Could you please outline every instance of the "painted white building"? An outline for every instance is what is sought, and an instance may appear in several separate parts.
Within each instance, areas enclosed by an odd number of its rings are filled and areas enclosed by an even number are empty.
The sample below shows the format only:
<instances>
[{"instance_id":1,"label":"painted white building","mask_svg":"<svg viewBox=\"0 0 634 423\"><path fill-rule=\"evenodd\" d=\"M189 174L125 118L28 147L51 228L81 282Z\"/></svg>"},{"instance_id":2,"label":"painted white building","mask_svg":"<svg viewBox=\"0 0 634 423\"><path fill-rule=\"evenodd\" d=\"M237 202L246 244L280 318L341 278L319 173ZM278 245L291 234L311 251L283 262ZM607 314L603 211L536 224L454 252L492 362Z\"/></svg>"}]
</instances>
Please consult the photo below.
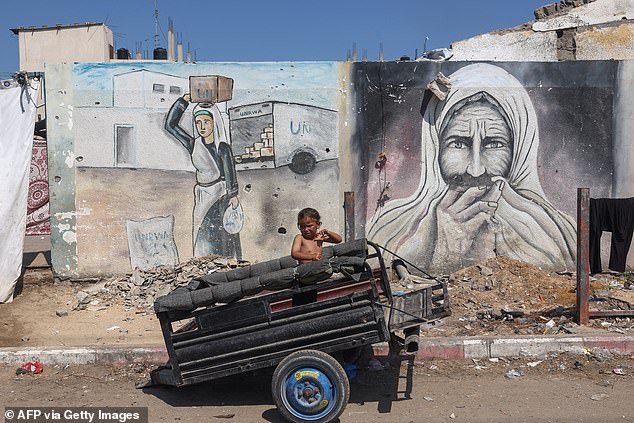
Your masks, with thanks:
<instances>
[{"instance_id":1,"label":"painted white building","mask_svg":"<svg viewBox=\"0 0 634 423\"><path fill-rule=\"evenodd\" d=\"M88 102L81 102L86 105L74 109L75 120L73 131L83 136L77 138L76 154L85 158L81 163L81 167L113 167L194 171L189 154L180 143L165 131L164 124L167 113L173 102L187 92L189 79L168 74L141 69L114 75L112 89L97 93L85 93L91 97L112 98L110 105L103 102L92 105ZM189 131L193 131L193 126L186 124L191 121L191 113L185 113L182 119L182 126Z\"/></svg>"},{"instance_id":2,"label":"painted white building","mask_svg":"<svg viewBox=\"0 0 634 423\"><path fill-rule=\"evenodd\" d=\"M188 88L188 79L158 72L149 71L145 69L141 69L115 75L113 78L114 102L114 107L128 107L160 109L168 109L173 103L178 98L187 92Z\"/></svg>"}]
</instances>

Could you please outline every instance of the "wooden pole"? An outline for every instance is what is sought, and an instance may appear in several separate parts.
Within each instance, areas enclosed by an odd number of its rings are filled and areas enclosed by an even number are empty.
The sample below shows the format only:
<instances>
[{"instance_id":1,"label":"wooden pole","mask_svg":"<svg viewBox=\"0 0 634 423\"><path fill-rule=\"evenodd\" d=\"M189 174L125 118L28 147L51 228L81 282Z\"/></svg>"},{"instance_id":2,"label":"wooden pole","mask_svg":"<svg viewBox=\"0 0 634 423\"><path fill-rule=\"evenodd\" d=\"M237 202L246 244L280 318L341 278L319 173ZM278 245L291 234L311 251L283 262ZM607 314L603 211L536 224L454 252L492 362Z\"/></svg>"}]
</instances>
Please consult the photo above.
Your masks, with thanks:
<instances>
[{"instance_id":1,"label":"wooden pole","mask_svg":"<svg viewBox=\"0 0 634 423\"><path fill-rule=\"evenodd\" d=\"M354 215L355 217L354 202L354 192L344 192L344 201L345 223L345 229L344 238L346 242L351 241L355 239L355 222Z\"/></svg>"},{"instance_id":2,"label":"wooden pole","mask_svg":"<svg viewBox=\"0 0 634 423\"><path fill-rule=\"evenodd\" d=\"M577 323L581 325L587 324L589 320L589 307L588 303L589 293L589 220L590 192L589 188L577 188L577 267L576 271L577 279L576 306L576 311Z\"/></svg>"}]
</instances>

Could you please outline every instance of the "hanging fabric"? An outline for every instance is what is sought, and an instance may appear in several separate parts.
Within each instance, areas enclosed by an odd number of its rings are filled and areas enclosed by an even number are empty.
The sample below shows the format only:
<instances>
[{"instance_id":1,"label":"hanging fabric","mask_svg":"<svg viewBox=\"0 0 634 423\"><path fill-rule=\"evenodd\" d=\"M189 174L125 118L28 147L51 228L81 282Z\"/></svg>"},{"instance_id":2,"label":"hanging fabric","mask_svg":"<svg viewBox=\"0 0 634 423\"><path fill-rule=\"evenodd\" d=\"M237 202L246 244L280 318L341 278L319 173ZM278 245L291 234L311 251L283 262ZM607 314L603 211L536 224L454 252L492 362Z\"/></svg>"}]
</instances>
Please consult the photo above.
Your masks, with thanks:
<instances>
[{"instance_id":1,"label":"hanging fabric","mask_svg":"<svg viewBox=\"0 0 634 423\"><path fill-rule=\"evenodd\" d=\"M36 109L37 91L39 87L39 81L27 79L25 74L17 74L15 80L0 81L0 219L1 223L0 228L0 303L12 302L14 289L21 272L26 224L28 188Z\"/></svg>"},{"instance_id":2,"label":"hanging fabric","mask_svg":"<svg viewBox=\"0 0 634 423\"><path fill-rule=\"evenodd\" d=\"M590 198L589 241L590 270L593 275L602 271L600 243L602 231L608 231L612 233L609 266L610 271L625 272L627 255L632 240L634 229L634 198L621 198L617 199L603 198L594 199Z\"/></svg>"}]
</instances>

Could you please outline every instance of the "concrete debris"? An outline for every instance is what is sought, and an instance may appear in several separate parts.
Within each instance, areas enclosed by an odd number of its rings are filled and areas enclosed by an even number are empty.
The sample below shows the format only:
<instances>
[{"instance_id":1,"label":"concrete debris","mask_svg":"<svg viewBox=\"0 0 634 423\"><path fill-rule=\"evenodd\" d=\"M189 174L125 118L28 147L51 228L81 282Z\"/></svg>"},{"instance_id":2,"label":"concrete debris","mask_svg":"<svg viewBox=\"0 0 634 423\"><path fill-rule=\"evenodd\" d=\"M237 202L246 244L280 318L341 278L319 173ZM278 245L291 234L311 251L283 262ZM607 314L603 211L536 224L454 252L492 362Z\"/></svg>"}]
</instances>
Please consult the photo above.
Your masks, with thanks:
<instances>
[{"instance_id":1,"label":"concrete debris","mask_svg":"<svg viewBox=\"0 0 634 423\"><path fill-rule=\"evenodd\" d=\"M85 305L87 304L91 301L90 294L82 290L76 294L76 297L78 301L78 305Z\"/></svg>"},{"instance_id":2,"label":"concrete debris","mask_svg":"<svg viewBox=\"0 0 634 423\"><path fill-rule=\"evenodd\" d=\"M479 266L480 270L480 274L484 276L490 276L494 273L492 269L488 267L484 266Z\"/></svg>"},{"instance_id":3,"label":"concrete debris","mask_svg":"<svg viewBox=\"0 0 634 423\"><path fill-rule=\"evenodd\" d=\"M496 256L456 271L447 278L439 277L441 281L447 283L452 315L443 320L443 328L430 327L423 330L423 336L480 336L493 333L506 335L577 334L582 330L575 322L576 292L576 275L569 271L547 271L537 266L502 256ZM589 292L591 309L608 310L634 310L634 273L627 272L620 274L607 273L594 275ZM624 317L591 318L590 326L622 334L634 334L634 318Z\"/></svg>"},{"instance_id":4,"label":"concrete debris","mask_svg":"<svg viewBox=\"0 0 634 423\"><path fill-rule=\"evenodd\" d=\"M439 100L443 101L446 99L449 92L451 88L451 80L440 72L436 75L435 79L430 82L427 87Z\"/></svg>"},{"instance_id":5,"label":"concrete debris","mask_svg":"<svg viewBox=\"0 0 634 423\"><path fill-rule=\"evenodd\" d=\"M524 372L515 370L516 369L510 369L505 375L506 378L509 379L513 379L524 376L525 375Z\"/></svg>"},{"instance_id":6,"label":"concrete debris","mask_svg":"<svg viewBox=\"0 0 634 423\"><path fill-rule=\"evenodd\" d=\"M187 262L179 264L174 267L159 267L142 270L136 269L130 273L99 281L93 285L87 286L83 285L76 295L77 303L74 309L79 310L86 309L86 305L95 305L99 304L107 307L115 303L119 303L142 310L152 310L155 299L161 296L166 295L178 287L187 285L194 278L251 264L246 261L216 256L194 257Z\"/></svg>"},{"instance_id":7,"label":"concrete debris","mask_svg":"<svg viewBox=\"0 0 634 423\"><path fill-rule=\"evenodd\" d=\"M68 316L68 311L64 309L60 309L56 310L56 315L59 317L63 317Z\"/></svg>"},{"instance_id":8,"label":"concrete debris","mask_svg":"<svg viewBox=\"0 0 634 423\"><path fill-rule=\"evenodd\" d=\"M586 350L586 355L589 355L589 357L599 362L603 362L611 359L615 356L614 355L613 353L606 349L600 348L593 348L590 350Z\"/></svg>"}]
</instances>

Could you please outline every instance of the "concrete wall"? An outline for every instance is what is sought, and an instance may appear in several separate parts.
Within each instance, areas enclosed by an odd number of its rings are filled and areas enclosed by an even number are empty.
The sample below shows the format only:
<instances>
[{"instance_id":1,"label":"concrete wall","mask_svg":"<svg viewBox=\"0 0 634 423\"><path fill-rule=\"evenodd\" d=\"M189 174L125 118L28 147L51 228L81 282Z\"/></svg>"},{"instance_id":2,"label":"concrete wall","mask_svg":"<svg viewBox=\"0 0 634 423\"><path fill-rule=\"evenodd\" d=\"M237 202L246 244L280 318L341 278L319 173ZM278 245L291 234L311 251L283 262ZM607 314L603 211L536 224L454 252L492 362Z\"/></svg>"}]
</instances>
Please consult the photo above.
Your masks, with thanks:
<instances>
[{"instance_id":1,"label":"concrete wall","mask_svg":"<svg viewBox=\"0 0 634 423\"><path fill-rule=\"evenodd\" d=\"M77 276L126 272L139 263L131 252L146 251L148 256L168 252L171 257L160 256L157 263L188 260L201 247L200 235L223 238L219 243L231 243L233 249L218 251L256 261L289 254L291 242L296 232L296 214L308 205L320 209L324 226L340 232L343 228L341 203L343 194L339 194L339 139L341 96L340 81L348 66L332 63L183 64L153 63L95 64L82 63L47 66L48 94L47 114L51 135L50 146L53 213L52 230L56 273ZM205 148L193 123L193 116L204 109L213 110L215 143L221 155L221 144L232 146L232 153L218 162L224 173L224 181L210 185L210 153L201 159L200 150L189 151L179 132ZM185 102L190 96L189 76L214 78L219 75L233 80L231 100L217 102L211 109L203 103ZM221 218L228 205L223 202L236 195L244 213L244 225L235 237L214 231L214 218ZM180 102L189 105L177 122L179 134L166 126L169 110ZM232 171L237 175L237 193L231 191ZM223 199L210 191L222 185ZM159 93L156 88L157 83L165 89ZM144 242L154 236L157 242Z\"/></svg>"},{"instance_id":2,"label":"concrete wall","mask_svg":"<svg viewBox=\"0 0 634 423\"><path fill-rule=\"evenodd\" d=\"M595 197L634 191L631 177L633 146L627 139L632 113L632 63L613 61L535 62L244 63L203 63L189 65L175 63L77 64L55 65L47 69L52 256L55 273L76 277L121 273L147 263L164 264L189 259L201 245L200 233L209 234L209 246L231 244L231 253L255 262L288 254L296 230L296 214L302 207L316 207L321 213L324 227L343 233L343 194L353 190L356 201L356 237L367 236L433 272L444 273L499 253L552 269L574 269L576 187L588 186ZM201 161L200 150L187 150L188 139L205 147L191 121L204 110L214 117L214 141L231 146L233 159L219 160L225 171L225 198L213 197L207 177L209 162ZM234 83L230 98L211 107L187 102L187 92L153 98L153 81L166 81L188 92L190 77L229 78ZM230 237L212 222L222 217L231 194L231 169L235 170L238 200L244 211L244 225ZM187 107L177 121L180 133L166 125L179 104ZM445 101L435 96L427 87L434 80L449 93Z\"/></svg>"},{"instance_id":3,"label":"concrete wall","mask_svg":"<svg viewBox=\"0 0 634 423\"><path fill-rule=\"evenodd\" d=\"M356 158L363 161L363 170L356 175L358 183L368 183L363 206L368 237L435 274L446 273L499 254L553 269L574 269L576 250L576 187L590 187L593 197L610 197L616 183L633 184L625 175L617 181L614 177L632 166L615 161L617 156L633 149L631 143L615 149L614 101L620 89L617 75L622 62L602 62L521 63L515 62L482 63L448 62L440 64L399 63L355 65L357 104L364 107L357 118L358 131L352 142L362 153ZM428 84L441 72L448 80L447 98L442 100L427 90Z\"/></svg>"},{"instance_id":4,"label":"concrete wall","mask_svg":"<svg viewBox=\"0 0 634 423\"><path fill-rule=\"evenodd\" d=\"M634 59L634 44L632 19L634 19L634 1L630 0L568 0L546 6L535 11L536 21L519 26L473 37L452 43L453 61L477 60L486 61L522 61L601 60L623 60Z\"/></svg>"},{"instance_id":5,"label":"concrete wall","mask_svg":"<svg viewBox=\"0 0 634 423\"><path fill-rule=\"evenodd\" d=\"M450 60L515 61L527 62L532 61L619 60L634 60L634 0L564 0L560 2L549 4L535 10L535 21L516 27L481 35L453 43L453 56ZM623 117L633 113L628 96L619 96L615 99L619 104L615 109L619 115L614 117L616 150L631 142L624 129L630 130L630 120ZM619 92L625 92L626 87L633 87L631 79L627 77L629 65L622 63L619 73ZM633 191L617 182L612 197L631 197ZM617 181L632 181L622 176L626 174L631 175L631 171L620 165ZM605 262L609 249L609 239L605 235L602 245ZM634 263L634 247L628 254L628 263ZM625 156L617 156L618 160L629 162L628 152Z\"/></svg>"},{"instance_id":6,"label":"concrete wall","mask_svg":"<svg viewBox=\"0 0 634 423\"><path fill-rule=\"evenodd\" d=\"M112 59L111 54L114 44L113 33L108 27L102 24L91 25L37 28L22 28L18 30L20 62L20 69L29 72L43 72L46 64L78 61L87 62L103 62Z\"/></svg>"}]
</instances>

